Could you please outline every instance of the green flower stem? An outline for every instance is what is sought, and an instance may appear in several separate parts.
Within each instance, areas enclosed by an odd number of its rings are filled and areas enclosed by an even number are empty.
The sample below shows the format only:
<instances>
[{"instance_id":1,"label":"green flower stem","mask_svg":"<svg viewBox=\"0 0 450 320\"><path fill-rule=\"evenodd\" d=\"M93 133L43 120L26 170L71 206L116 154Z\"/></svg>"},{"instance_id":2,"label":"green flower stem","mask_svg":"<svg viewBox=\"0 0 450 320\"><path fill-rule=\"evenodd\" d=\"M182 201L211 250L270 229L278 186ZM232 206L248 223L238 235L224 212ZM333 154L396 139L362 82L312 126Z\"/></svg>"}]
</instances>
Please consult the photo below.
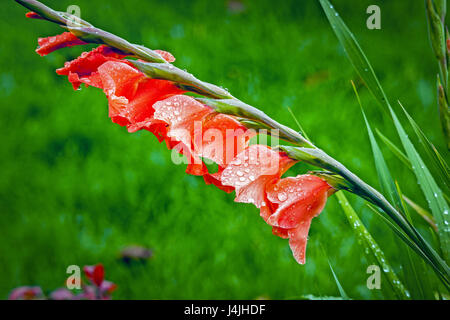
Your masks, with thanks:
<instances>
[{"instance_id":1,"label":"green flower stem","mask_svg":"<svg viewBox=\"0 0 450 320\"><path fill-rule=\"evenodd\" d=\"M279 123L267 115L262 111L239 100L235 98L233 99L214 99L198 98L197 100L214 108L217 112L231 115L248 119L261 124L261 128L270 128L276 130L278 130L280 138L300 146L316 149L314 145L300 133L286 126Z\"/></svg>"},{"instance_id":2,"label":"green flower stem","mask_svg":"<svg viewBox=\"0 0 450 320\"><path fill-rule=\"evenodd\" d=\"M449 60L446 40L448 40L448 32L445 27L446 5L446 0L427 0L425 1L428 26L429 36L434 54L438 63L439 72L438 89L438 105L442 128L447 144L447 148L450 149L450 126L449 122L450 116L450 112L448 107L449 103L449 91L448 58Z\"/></svg>"},{"instance_id":3,"label":"green flower stem","mask_svg":"<svg viewBox=\"0 0 450 320\"><path fill-rule=\"evenodd\" d=\"M234 98L229 92L222 88L212 84L204 82L198 79L191 74L168 63L151 63L133 60L128 60L132 63L141 71L149 77L155 79L159 79L168 80L173 82L182 89L200 94L208 97L221 99L226 98Z\"/></svg>"}]
</instances>

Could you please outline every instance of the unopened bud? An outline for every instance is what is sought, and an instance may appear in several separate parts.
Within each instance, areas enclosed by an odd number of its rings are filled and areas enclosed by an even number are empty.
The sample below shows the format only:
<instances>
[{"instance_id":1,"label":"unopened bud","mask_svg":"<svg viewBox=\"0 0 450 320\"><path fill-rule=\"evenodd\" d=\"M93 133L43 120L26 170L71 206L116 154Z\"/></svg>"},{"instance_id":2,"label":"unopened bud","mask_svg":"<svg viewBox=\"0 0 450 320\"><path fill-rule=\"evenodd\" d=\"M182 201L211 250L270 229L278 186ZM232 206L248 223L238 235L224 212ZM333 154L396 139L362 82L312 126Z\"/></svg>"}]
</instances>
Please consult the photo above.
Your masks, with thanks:
<instances>
[{"instance_id":1,"label":"unopened bud","mask_svg":"<svg viewBox=\"0 0 450 320\"><path fill-rule=\"evenodd\" d=\"M442 60L446 55L446 47L444 30L442 22L439 16L434 7L432 0L427 0L426 4L426 8L428 19L430 40L432 45L433 50L438 60Z\"/></svg>"}]
</instances>

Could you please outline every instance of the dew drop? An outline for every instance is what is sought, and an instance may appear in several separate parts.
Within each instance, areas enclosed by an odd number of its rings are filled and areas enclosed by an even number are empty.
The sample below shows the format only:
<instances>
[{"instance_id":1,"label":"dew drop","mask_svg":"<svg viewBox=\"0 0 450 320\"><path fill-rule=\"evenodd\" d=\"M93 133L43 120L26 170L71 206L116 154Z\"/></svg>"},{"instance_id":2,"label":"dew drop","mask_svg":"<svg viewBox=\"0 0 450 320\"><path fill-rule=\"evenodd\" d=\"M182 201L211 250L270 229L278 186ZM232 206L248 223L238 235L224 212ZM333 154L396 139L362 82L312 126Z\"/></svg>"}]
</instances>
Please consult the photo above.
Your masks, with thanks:
<instances>
[{"instance_id":1,"label":"dew drop","mask_svg":"<svg viewBox=\"0 0 450 320\"><path fill-rule=\"evenodd\" d=\"M282 192L278 194L278 200L281 201L285 201L287 199L287 195L283 192Z\"/></svg>"}]
</instances>

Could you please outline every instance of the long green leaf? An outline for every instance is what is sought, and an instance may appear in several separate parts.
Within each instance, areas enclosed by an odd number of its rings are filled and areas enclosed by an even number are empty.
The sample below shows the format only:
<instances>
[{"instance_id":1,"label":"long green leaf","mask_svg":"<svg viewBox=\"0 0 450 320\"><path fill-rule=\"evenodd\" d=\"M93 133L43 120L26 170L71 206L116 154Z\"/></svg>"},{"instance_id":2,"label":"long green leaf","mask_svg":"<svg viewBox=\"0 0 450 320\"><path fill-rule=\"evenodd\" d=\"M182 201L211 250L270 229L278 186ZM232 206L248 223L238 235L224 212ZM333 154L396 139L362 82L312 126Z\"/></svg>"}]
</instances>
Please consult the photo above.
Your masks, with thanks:
<instances>
[{"instance_id":1,"label":"long green leaf","mask_svg":"<svg viewBox=\"0 0 450 320\"><path fill-rule=\"evenodd\" d=\"M434 295L431 287L431 283L434 282L434 279L430 279L430 275L427 271L426 266L423 260L420 260L418 256L412 254L410 248L406 248L406 252L409 264L409 268L405 269L405 273L410 273L410 276L406 276L407 282L410 286L416 292L412 292L416 295L420 295L420 299L433 299ZM412 225L412 220L405 202L404 200L404 196L397 181L395 182L397 193L400 198L402 208L405 216ZM415 282L413 285L410 281L415 278ZM436 235L435 233L432 235Z\"/></svg>"},{"instance_id":2,"label":"long green leaf","mask_svg":"<svg viewBox=\"0 0 450 320\"><path fill-rule=\"evenodd\" d=\"M397 158L405 164L408 168L412 170L412 167L410 162L406 155L390 140L385 136L376 128L375 129L375 130L377 134L384 143Z\"/></svg>"},{"instance_id":3,"label":"long green leaf","mask_svg":"<svg viewBox=\"0 0 450 320\"><path fill-rule=\"evenodd\" d=\"M394 184L393 179L388 168L385 160L376 140L368 120L363 109L357 90L352 80L353 88L362 112L363 116L367 129L374 157L375 165L381 187L384 193L388 196L388 200L393 203L399 208L401 207L401 201Z\"/></svg>"},{"instance_id":4,"label":"long green leaf","mask_svg":"<svg viewBox=\"0 0 450 320\"><path fill-rule=\"evenodd\" d=\"M406 153L412 165L413 170L418 180L418 182L424 194L433 215L435 217L439 232L442 252L445 260L448 262L450 251L450 231L448 219L449 210L448 205L443 196L442 192L436 183L430 172L411 142L396 115L390 106L389 108L396 128Z\"/></svg>"},{"instance_id":5,"label":"long green leaf","mask_svg":"<svg viewBox=\"0 0 450 320\"><path fill-rule=\"evenodd\" d=\"M389 264L383 252L378 245L361 221L342 191L338 191L336 195L350 225L359 239L364 245L369 253L370 257L376 261L382 269L386 279L392 288L396 296L401 299L410 299L410 294L400 281L392 268Z\"/></svg>"},{"instance_id":6,"label":"long green leaf","mask_svg":"<svg viewBox=\"0 0 450 320\"><path fill-rule=\"evenodd\" d=\"M438 199L443 199L442 194L422 160L418 167L414 162L419 156L400 124L395 114L392 109L388 100L367 58L355 38L328 0L319 0L333 29L344 49L348 57L358 73L364 81L369 90L374 96L381 106L386 106L382 110L389 110L403 143L408 145L407 152L410 161L415 170L416 175L420 178L418 182L422 184L422 190L424 190L423 184L433 187L434 191L425 190L426 198L432 203L435 208L432 212L443 216L448 213L447 203ZM449 268L445 263L430 246L426 243L421 235L414 229L417 239L420 243L421 248L427 252L426 254L433 260L432 264L435 269L438 264L442 270L437 273L442 277L441 271L445 270L445 272L448 276ZM444 243L445 251L448 251L448 245L447 240L450 234L444 231L440 226L440 236L444 237L444 241L440 243ZM448 223L447 221L436 217L439 226ZM419 181L424 178L428 181L423 182ZM443 209L438 213L439 206ZM443 281L447 286L448 280ZM429 174L422 174L424 170ZM434 199L430 199L430 193ZM411 155L415 156L411 160ZM448 252L444 255L447 257ZM435 198L434 194L438 195Z\"/></svg>"},{"instance_id":7,"label":"long green leaf","mask_svg":"<svg viewBox=\"0 0 450 320\"><path fill-rule=\"evenodd\" d=\"M378 79L375 75L374 71L367 58L356 39L352 33L345 24L337 12L328 0L319 0L327 17L334 31L355 69L373 95L380 104L382 111L387 112L386 108L382 108L388 103L387 98L380 84Z\"/></svg>"},{"instance_id":8,"label":"long green leaf","mask_svg":"<svg viewBox=\"0 0 450 320\"><path fill-rule=\"evenodd\" d=\"M352 80L352 84L365 121L374 157L377 172L382 189L384 193L389 195L389 198L392 203L395 203L399 211L411 222L408 214L407 216L404 204L401 198L399 189L394 182L383 155L379 147L363 108L357 91ZM406 283L414 295L421 299L425 298L424 290L420 278L419 279L417 269L420 265L416 266L418 262L416 257L412 257L409 248L406 248L407 259L408 263L405 271L411 273L413 277L406 277Z\"/></svg>"},{"instance_id":9,"label":"long green leaf","mask_svg":"<svg viewBox=\"0 0 450 320\"><path fill-rule=\"evenodd\" d=\"M340 294L342 298L346 300L350 300L349 296L347 295L340 282L336 274L335 273L333 268L329 260L328 259L328 263L331 271L334 278Z\"/></svg>"},{"instance_id":10,"label":"long green leaf","mask_svg":"<svg viewBox=\"0 0 450 320\"><path fill-rule=\"evenodd\" d=\"M412 200L407 197L408 196L403 195L403 198L406 203L420 216L437 232L438 232L434 217L426 210Z\"/></svg>"},{"instance_id":11,"label":"long green leaf","mask_svg":"<svg viewBox=\"0 0 450 320\"><path fill-rule=\"evenodd\" d=\"M412 171L413 171L412 166L409 160L405 154L390 140L385 136L377 129L375 129L378 135L385 144L396 157L405 164L406 167ZM450 204L450 198L447 193L443 193L444 197L448 204L449 202Z\"/></svg>"},{"instance_id":12,"label":"long green leaf","mask_svg":"<svg viewBox=\"0 0 450 320\"><path fill-rule=\"evenodd\" d=\"M444 186L448 189L450 184L450 169L448 165L444 159L433 144L429 140L421 129L400 102L398 103L402 108L410 123L415 132L418 137L420 142L424 148L429 158L436 167L436 171L439 175L441 179Z\"/></svg>"}]
</instances>

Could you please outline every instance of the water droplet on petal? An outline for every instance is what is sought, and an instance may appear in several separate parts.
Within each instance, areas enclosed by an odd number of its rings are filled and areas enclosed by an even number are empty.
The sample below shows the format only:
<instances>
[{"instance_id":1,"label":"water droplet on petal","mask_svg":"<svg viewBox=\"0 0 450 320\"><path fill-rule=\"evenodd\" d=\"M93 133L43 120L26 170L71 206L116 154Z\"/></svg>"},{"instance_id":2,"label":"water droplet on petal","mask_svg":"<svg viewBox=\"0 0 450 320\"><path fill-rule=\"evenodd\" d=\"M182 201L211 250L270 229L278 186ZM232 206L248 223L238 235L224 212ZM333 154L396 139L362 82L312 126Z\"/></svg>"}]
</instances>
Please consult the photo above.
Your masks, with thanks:
<instances>
[{"instance_id":1,"label":"water droplet on petal","mask_svg":"<svg viewBox=\"0 0 450 320\"><path fill-rule=\"evenodd\" d=\"M287 199L287 195L283 192L282 192L278 194L278 200L281 201L285 201Z\"/></svg>"}]
</instances>

